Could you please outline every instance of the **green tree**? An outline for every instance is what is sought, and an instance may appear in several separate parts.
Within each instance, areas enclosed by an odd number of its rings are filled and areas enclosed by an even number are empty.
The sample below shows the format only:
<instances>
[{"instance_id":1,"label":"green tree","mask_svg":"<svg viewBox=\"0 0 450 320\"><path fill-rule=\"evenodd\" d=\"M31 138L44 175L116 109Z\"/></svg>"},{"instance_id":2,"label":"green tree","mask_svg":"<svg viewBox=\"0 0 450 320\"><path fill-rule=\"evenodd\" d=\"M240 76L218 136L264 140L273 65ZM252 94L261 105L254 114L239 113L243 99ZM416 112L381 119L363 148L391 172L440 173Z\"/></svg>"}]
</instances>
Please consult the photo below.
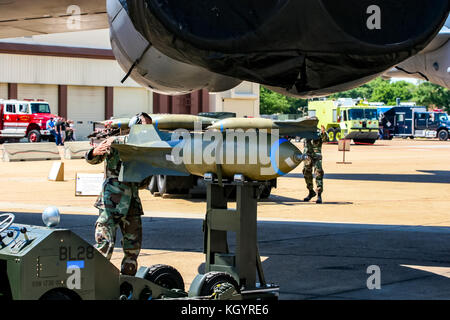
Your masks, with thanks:
<instances>
[{"instance_id":1,"label":"green tree","mask_svg":"<svg viewBox=\"0 0 450 320\"><path fill-rule=\"evenodd\" d=\"M445 109L446 111L450 111L450 91L444 87L428 82L424 82L419 84L413 93L413 100L417 102L418 105L423 105L428 107L433 108Z\"/></svg>"},{"instance_id":2,"label":"green tree","mask_svg":"<svg viewBox=\"0 0 450 320\"><path fill-rule=\"evenodd\" d=\"M284 113L289 109L289 104L286 97L280 94L274 92L261 86L260 99L260 114L269 114Z\"/></svg>"},{"instance_id":3,"label":"green tree","mask_svg":"<svg viewBox=\"0 0 450 320\"><path fill-rule=\"evenodd\" d=\"M404 81L400 81L391 83L389 80L382 80L382 82L379 82L377 86L375 86L371 97L369 101L376 102L382 102L388 105L396 105L396 100L398 97L402 101L410 101L413 97L413 92L415 88L414 84Z\"/></svg>"},{"instance_id":4,"label":"green tree","mask_svg":"<svg viewBox=\"0 0 450 320\"><path fill-rule=\"evenodd\" d=\"M388 105L395 105L398 97L403 102L413 101L420 105L426 106L430 108L441 108L450 111L450 90L429 82L423 82L417 85L404 81L391 82L390 80L385 80L380 77L368 83L356 88L343 92L336 93L330 96L331 99L346 98L361 98L366 99L370 102L382 102ZM289 97L276 93L261 86L261 114L273 114L277 113L286 114L300 114L301 110L307 108L308 100Z\"/></svg>"},{"instance_id":5,"label":"green tree","mask_svg":"<svg viewBox=\"0 0 450 320\"><path fill-rule=\"evenodd\" d=\"M287 113L290 114L300 114L304 113L307 108L308 104L308 100L299 98L287 97L289 104L290 105Z\"/></svg>"},{"instance_id":6,"label":"green tree","mask_svg":"<svg viewBox=\"0 0 450 320\"><path fill-rule=\"evenodd\" d=\"M330 96L330 98L334 99L343 98L349 98L356 99L358 98L369 99L372 95L373 90L374 86L372 83L368 83L361 86L347 91L336 93Z\"/></svg>"}]
</instances>

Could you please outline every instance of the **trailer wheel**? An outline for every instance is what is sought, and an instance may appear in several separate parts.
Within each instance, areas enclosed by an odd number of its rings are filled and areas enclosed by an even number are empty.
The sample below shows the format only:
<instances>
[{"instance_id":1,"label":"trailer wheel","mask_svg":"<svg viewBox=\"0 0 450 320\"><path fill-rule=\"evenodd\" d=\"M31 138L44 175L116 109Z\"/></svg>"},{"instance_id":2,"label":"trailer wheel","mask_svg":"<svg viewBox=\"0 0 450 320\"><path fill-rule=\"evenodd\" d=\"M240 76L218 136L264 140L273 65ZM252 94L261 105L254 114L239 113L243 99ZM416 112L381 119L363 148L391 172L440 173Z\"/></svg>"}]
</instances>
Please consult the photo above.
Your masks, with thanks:
<instances>
[{"instance_id":1,"label":"trailer wheel","mask_svg":"<svg viewBox=\"0 0 450 320\"><path fill-rule=\"evenodd\" d=\"M53 301L57 300L62 301L70 301L68 300L75 301L80 301L81 299L76 293L67 289L63 288L57 288L49 291L44 294L39 300L49 301L53 300Z\"/></svg>"},{"instance_id":2,"label":"trailer wheel","mask_svg":"<svg viewBox=\"0 0 450 320\"><path fill-rule=\"evenodd\" d=\"M151 179L149 184L148 189L152 195L157 192L158 192L157 176L153 175Z\"/></svg>"},{"instance_id":3,"label":"trailer wheel","mask_svg":"<svg viewBox=\"0 0 450 320\"><path fill-rule=\"evenodd\" d=\"M177 176L157 175L157 183L160 195L167 194L188 194L190 189L193 185L193 180L192 176L185 177Z\"/></svg>"},{"instance_id":4,"label":"trailer wheel","mask_svg":"<svg viewBox=\"0 0 450 320\"><path fill-rule=\"evenodd\" d=\"M449 137L449 134L447 130L440 130L438 133L439 140L442 141L447 141Z\"/></svg>"},{"instance_id":5,"label":"trailer wheel","mask_svg":"<svg viewBox=\"0 0 450 320\"><path fill-rule=\"evenodd\" d=\"M160 195L168 194L172 194L177 193L178 185L176 179L178 177L163 175L158 175L157 178L157 183Z\"/></svg>"},{"instance_id":6,"label":"trailer wheel","mask_svg":"<svg viewBox=\"0 0 450 320\"><path fill-rule=\"evenodd\" d=\"M41 135L39 131L37 130L33 130L29 132L28 137L28 141L31 143L40 142L41 140Z\"/></svg>"},{"instance_id":7,"label":"trailer wheel","mask_svg":"<svg viewBox=\"0 0 450 320\"><path fill-rule=\"evenodd\" d=\"M163 175L158 175L157 178L157 184L159 192L162 195L166 193L168 193L167 182L167 176Z\"/></svg>"},{"instance_id":8,"label":"trailer wheel","mask_svg":"<svg viewBox=\"0 0 450 320\"><path fill-rule=\"evenodd\" d=\"M270 197L271 193L273 187L271 186L265 185L260 195L260 199L268 199Z\"/></svg>"},{"instance_id":9,"label":"trailer wheel","mask_svg":"<svg viewBox=\"0 0 450 320\"><path fill-rule=\"evenodd\" d=\"M145 279L167 289L179 289L184 291L184 281L180 273L174 268L170 266L162 264L152 265L148 270L148 272L144 275L144 279Z\"/></svg>"},{"instance_id":10,"label":"trailer wheel","mask_svg":"<svg viewBox=\"0 0 450 320\"><path fill-rule=\"evenodd\" d=\"M221 285L226 284L230 284L235 288L238 293L240 292L238 283L230 274L223 272L210 272L205 275L204 283L201 285L200 292L200 296L208 296L212 295L217 288Z\"/></svg>"}]
</instances>

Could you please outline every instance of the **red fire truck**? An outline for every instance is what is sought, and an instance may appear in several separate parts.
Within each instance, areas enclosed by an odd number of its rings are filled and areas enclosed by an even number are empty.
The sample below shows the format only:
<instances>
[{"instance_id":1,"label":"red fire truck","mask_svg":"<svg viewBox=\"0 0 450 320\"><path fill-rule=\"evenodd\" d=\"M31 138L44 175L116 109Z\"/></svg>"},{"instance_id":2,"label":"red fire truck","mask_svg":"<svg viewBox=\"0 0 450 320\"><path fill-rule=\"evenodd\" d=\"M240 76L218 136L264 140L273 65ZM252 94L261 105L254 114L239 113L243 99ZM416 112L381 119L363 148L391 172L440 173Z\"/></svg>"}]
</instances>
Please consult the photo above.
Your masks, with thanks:
<instances>
[{"instance_id":1,"label":"red fire truck","mask_svg":"<svg viewBox=\"0 0 450 320\"><path fill-rule=\"evenodd\" d=\"M55 118L56 116L51 113L49 103L43 100L0 100L0 143L5 142L18 142L23 138L27 138L29 142L39 142L42 140L51 140L51 134L46 128L46 123L51 117Z\"/></svg>"}]
</instances>

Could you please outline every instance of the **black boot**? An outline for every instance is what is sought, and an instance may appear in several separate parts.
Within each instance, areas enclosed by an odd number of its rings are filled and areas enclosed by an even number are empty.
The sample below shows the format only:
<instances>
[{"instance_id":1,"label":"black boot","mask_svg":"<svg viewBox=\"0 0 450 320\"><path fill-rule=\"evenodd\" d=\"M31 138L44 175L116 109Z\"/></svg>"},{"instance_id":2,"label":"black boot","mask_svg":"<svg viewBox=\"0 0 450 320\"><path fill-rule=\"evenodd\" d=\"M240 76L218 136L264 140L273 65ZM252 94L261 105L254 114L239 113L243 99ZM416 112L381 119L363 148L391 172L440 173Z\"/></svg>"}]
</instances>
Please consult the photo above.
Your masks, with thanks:
<instances>
[{"instance_id":1,"label":"black boot","mask_svg":"<svg viewBox=\"0 0 450 320\"><path fill-rule=\"evenodd\" d=\"M312 198L316 196L316 193L312 190L310 190L308 196L305 198L304 199L305 202L309 202Z\"/></svg>"},{"instance_id":2,"label":"black boot","mask_svg":"<svg viewBox=\"0 0 450 320\"><path fill-rule=\"evenodd\" d=\"M318 193L318 197L316 201L317 204L321 204L322 202L322 196L321 198L322 193L320 193L322 192Z\"/></svg>"}]
</instances>

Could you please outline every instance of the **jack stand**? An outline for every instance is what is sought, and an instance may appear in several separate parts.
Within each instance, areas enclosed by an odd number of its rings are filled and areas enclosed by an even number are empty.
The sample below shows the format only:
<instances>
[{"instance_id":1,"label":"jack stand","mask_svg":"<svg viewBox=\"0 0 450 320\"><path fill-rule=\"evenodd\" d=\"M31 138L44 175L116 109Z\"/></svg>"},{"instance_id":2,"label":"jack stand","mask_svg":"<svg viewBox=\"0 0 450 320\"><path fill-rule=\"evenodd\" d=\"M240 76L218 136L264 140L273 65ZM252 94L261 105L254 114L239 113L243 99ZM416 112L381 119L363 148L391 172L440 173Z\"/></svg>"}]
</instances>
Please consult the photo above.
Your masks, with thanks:
<instances>
[{"instance_id":1,"label":"jack stand","mask_svg":"<svg viewBox=\"0 0 450 320\"><path fill-rule=\"evenodd\" d=\"M202 281L209 273L220 272L229 274L234 278L240 289L241 299L277 299L279 287L275 285L266 283L257 244L257 206L258 198L263 182L248 182L244 181L234 182L225 182L221 180L217 181L207 181L207 211L204 223L204 253L206 254L205 275L198 275L191 286L190 295L198 292ZM236 234L235 253L230 253L228 245L228 231ZM236 209L228 209L228 203L229 199L234 191L236 192ZM256 278L258 275L259 283Z\"/></svg>"}]
</instances>

